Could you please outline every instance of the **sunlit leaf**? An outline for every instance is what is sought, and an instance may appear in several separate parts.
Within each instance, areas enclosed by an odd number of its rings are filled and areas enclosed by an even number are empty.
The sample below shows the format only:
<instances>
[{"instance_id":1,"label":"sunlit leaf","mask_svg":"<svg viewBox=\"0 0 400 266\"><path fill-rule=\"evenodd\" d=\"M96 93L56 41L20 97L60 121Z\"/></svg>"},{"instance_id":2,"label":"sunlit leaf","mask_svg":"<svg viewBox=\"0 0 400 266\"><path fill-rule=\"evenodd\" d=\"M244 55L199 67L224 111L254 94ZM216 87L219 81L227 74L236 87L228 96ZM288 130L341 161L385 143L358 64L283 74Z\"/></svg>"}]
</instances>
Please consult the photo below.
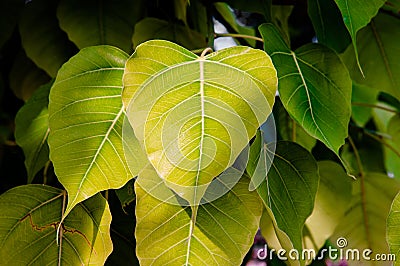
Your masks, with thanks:
<instances>
[{"instance_id":1,"label":"sunlit leaf","mask_svg":"<svg viewBox=\"0 0 400 266\"><path fill-rule=\"evenodd\" d=\"M400 41L400 20L388 14L382 13L372 20L370 24L359 32L358 36L357 45L362 48L359 52L359 58L365 78L357 69L357 62L354 56L354 49L350 46L343 55L342 58L352 77L358 83L373 88L377 90L386 92L400 100L400 68L397 66L400 59L400 50L398 44Z\"/></svg>"},{"instance_id":2,"label":"sunlit leaf","mask_svg":"<svg viewBox=\"0 0 400 266\"><path fill-rule=\"evenodd\" d=\"M135 47L144 42L149 40L158 39L162 39L174 42L178 44L183 46L188 49L195 49L207 47L205 36L191 29L187 26L177 23L173 23L163 20L156 18L148 17L138 22L135 26L135 32L132 40Z\"/></svg>"},{"instance_id":3,"label":"sunlit leaf","mask_svg":"<svg viewBox=\"0 0 400 266\"><path fill-rule=\"evenodd\" d=\"M25 157L25 164L28 176L28 183L31 183L35 175L49 160L49 150L47 142L47 138L49 133L48 120L48 99L49 93L52 83L49 83L39 88L27 102L19 111L16 116L15 138L18 145L23 149Z\"/></svg>"},{"instance_id":4,"label":"sunlit leaf","mask_svg":"<svg viewBox=\"0 0 400 266\"><path fill-rule=\"evenodd\" d=\"M267 54L262 51L246 47L234 47L200 57L177 45L166 41L149 41L139 46L127 63L124 78L123 102L127 109L127 115L137 138L141 142L150 161L166 184L190 203L196 203L201 199L209 183L218 175L232 165L270 113L275 96L277 79L275 70Z\"/></svg>"},{"instance_id":5,"label":"sunlit leaf","mask_svg":"<svg viewBox=\"0 0 400 266\"><path fill-rule=\"evenodd\" d=\"M353 184L352 200L344 218L342 219L331 238L332 243L337 244L338 239L345 238L347 242L344 249L357 249L361 252L366 249L371 249L373 253L369 255L372 259L377 254L389 254L389 249L385 238L386 232L386 219L388 215L392 201L400 189L400 185L397 181L379 173L367 173L366 175L357 179ZM358 261L352 261L352 265L376 265L376 261L367 261L362 259ZM385 261L378 265L391 265L391 261Z\"/></svg>"},{"instance_id":6,"label":"sunlit leaf","mask_svg":"<svg viewBox=\"0 0 400 266\"><path fill-rule=\"evenodd\" d=\"M133 177L126 164L122 141L122 127L125 115L121 100L122 78L125 62L128 56L122 51L117 48L106 46L84 48L75 56L70 59L60 70L50 93L49 114L49 122L50 132L49 137L50 157L54 165L55 171L59 180L68 191L68 204L66 214L78 203L90 197L100 191L112 188L120 188Z\"/></svg>"},{"instance_id":7,"label":"sunlit leaf","mask_svg":"<svg viewBox=\"0 0 400 266\"><path fill-rule=\"evenodd\" d=\"M268 146L260 139L261 135L258 134L256 139L251 146L250 155L250 161L247 170L253 179L255 174L263 174L264 180L257 190L264 203L265 207L270 209L276 221L278 228L287 234L294 246L298 251L302 251L302 237L303 227L308 216L312 213L319 180L318 169L316 161L309 152L296 143L285 141L281 141L277 143L272 166L268 173L259 170L259 165L273 156L269 154Z\"/></svg>"},{"instance_id":8,"label":"sunlit leaf","mask_svg":"<svg viewBox=\"0 0 400 266\"><path fill-rule=\"evenodd\" d=\"M107 203L101 195L97 195L88 200L77 205L63 223L60 230L59 243L56 242L56 232L62 217L66 200L66 193L61 190L47 186L39 185L26 185L11 189L0 196L0 265L103 265L107 257L112 252L112 245L110 235L111 214Z\"/></svg>"},{"instance_id":9,"label":"sunlit leaf","mask_svg":"<svg viewBox=\"0 0 400 266\"><path fill-rule=\"evenodd\" d=\"M154 198L135 183L135 189L137 197L136 213L137 221L135 234L137 241L137 253L141 265L218 265L239 265L252 244L254 236L258 228L262 209L262 204L256 192L249 192L248 187L248 178L243 177L232 190L217 200L199 206L196 217L192 218L192 212L189 206L183 207L162 202ZM163 183L159 183L164 189L168 189ZM172 197L176 196L170 192Z\"/></svg>"},{"instance_id":10,"label":"sunlit leaf","mask_svg":"<svg viewBox=\"0 0 400 266\"><path fill-rule=\"evenodd\" d=\"M340 10L342 14L343 20L351 36L353 45L355 52L355 57L358 64L358 51L357 46L362 47L362 45L357 42L357 32L369 23L373 17L375 17L378 12L379 8L385 3L385 0L370 0L366 2L364 1L342 0L335 0L336 3ZM363 70L363 66L361 63L361 67Z\"/></svg>"},{"instance_id":11,"label":"sunlit leaf","mask_svg":"<svg viewBox=\"0 0 400 266\"><path fill-rule=\"evenodd\" d=\"M387 221L387 239L390 249L391 254L394 254L398 259L400 256L400 234L399 230L400 226L400 196L399 192L394 199L392 203ZM395 261L393 265L399 265L399 263Z\"/></svg>"},{"instance_id":12,"label":"sunlit leaf","mask_svg":"<svg viewBox=\"0 0 400 266\"><path fill-rule=\"evenodd\" d=\"M76 52L76 48L68 39L67 35L60 28L55 14L58 2L51 0L40 0L36 1L29 1L26 5L19 22L19 29L21 36L22 44L28 56L37 65L48 73L51 77L55 77L59 68L65 62Z\"/></svg>"},{"instance_id":13,"label":"sunlit leaf","mask_svg":"<svg viewBox=\"0 0 400 266\"><path fill-rule=\"evenodd\" d=\"M61 0L57 12L57 16L60 22L61 27L68 35L71 40L81 49L85 47L104 44L116 46L128 53L132 52L132 45L131 38L135 24L139 18L142 10L143 1L117 0L119 1L111 0L98 1L96 0L87 0L83 1L77 0Z\"/></svg>"},{"instance_id":14,"label":"sunlit leaf","mask_svg":"<svg viewBox=\"0 0 400 266\"><path fill-rule=\"evenodd\" d=\"M347 136L347 130L351 112L350 110L351 90L352 83L348 73L344 65L333 51L321 45L313 44L309 44L301 47L294 52L289 49L275 27L271 24L264 24L259 28L264 40L264 48L272 58L274 64L277 69L279 80L279 86L278 88L281 100L288 113L312 136L319 139L328 147L337 154L340 146L344 144L344 140Z\"/></svg>"}]
</instances>

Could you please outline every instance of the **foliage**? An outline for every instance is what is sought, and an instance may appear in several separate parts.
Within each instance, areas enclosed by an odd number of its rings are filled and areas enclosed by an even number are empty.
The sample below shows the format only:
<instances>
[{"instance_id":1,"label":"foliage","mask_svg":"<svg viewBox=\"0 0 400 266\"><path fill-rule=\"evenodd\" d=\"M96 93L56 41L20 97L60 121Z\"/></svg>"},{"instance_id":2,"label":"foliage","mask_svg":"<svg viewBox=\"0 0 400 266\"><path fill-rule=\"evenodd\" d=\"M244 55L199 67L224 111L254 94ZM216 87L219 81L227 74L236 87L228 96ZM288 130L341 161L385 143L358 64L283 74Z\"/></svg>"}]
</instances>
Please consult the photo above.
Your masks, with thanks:
<instances>
[{"instance_id":1,"label":"foliage","mask_svg":"<svg viewBox=\"0 0 400 266\"><path fill-rule=\"evenodd\" d=\"M400 38L399 1L304 0L300 1L185 0L165 1L148 0L88 1L56 0L0 1L0 189L0 265L244 265L250 260L265 260L270 265L318 265L335 259L326 249L360 251L360 260L344 256L350 265L378 265L361 255L370 249L369 258L386 257L379 265L390 265L399 253L400 129L400 52L398 45ZM216 51L227 39L237 45ZM216 31L221 23L227 32Z\"/></svg>"}]
</instances>

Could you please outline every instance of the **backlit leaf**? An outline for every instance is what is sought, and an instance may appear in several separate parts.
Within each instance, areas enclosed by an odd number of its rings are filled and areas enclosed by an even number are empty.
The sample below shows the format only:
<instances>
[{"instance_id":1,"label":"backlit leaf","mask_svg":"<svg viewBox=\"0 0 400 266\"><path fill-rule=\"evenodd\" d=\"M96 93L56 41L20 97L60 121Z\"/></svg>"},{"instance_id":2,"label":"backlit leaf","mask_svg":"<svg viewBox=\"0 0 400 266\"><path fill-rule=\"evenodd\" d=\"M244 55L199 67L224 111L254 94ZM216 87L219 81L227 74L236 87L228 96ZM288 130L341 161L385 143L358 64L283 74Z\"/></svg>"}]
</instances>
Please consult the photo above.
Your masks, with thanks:
<instances>
[{"instance_id":1,"label":"backlit leaf","mask_svg":"<svg viewBox=\"0 0 400 266\"><path fill-rule=\"evenodd\" d=\"M391 254L394 254L398 259L400 256L400 234L399 230L400 226L400 196L399 192L394 199L392 203L389 215L387 221L387 239L390 249ZM393 265L399 265L399 263L395 261Z\"/></svg>"}]
</instances>

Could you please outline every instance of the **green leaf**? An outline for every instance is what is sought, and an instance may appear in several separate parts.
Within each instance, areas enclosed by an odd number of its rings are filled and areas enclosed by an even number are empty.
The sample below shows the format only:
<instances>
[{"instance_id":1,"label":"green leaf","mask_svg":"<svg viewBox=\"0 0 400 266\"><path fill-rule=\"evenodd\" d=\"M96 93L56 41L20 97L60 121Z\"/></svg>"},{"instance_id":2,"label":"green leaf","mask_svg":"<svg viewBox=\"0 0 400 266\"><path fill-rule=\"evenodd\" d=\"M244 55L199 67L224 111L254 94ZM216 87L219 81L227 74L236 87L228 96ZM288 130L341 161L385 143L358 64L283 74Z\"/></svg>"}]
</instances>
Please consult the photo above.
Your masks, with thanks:
<instances>
[{"instance_id":1,"label":"green leaf","mask_svg":"<svg viewBox=\"0 0 400 266\"><path fill-rule=\"evenodd\" d=\"M315 201L314 209L312 213L308 218L306 222L306 226L303 232L305 245L306 248L312 248L317 252L324 244L329 237L333 234L336 227L339 223L348 209L352 194L352 179L348 176L340 165L332 161L319 161L318 165L320 177L320 181Z\"/></svg>"},{"instance_id":2,"label":"green leaf","mask_svg":"<svg viewBox=\"0 0 400 266\"><path fill-rule=\"evenodd\" d=\"M139 141L143 146L150 161L166 184L191 204L196 204L202 197L209 183L218 175L231 166L256 132L257 128L266 120L275 97L277 79L275 70L268 55L262 51L246 47L234 47L200 57L177 45L166 41L149 41L139 46L127 63L124 78L123 102L127 109L127 116Z\"/></svg>"},{"instance_id":3,"label":"green leaf","mask_svg":"<svg viewBox=\"0 0 400 266\"><path fill-rule=\"evenodd\" d=\"M387 241L389 245L391 254L394 254L398 259L400 256L400 236L399 238L400 232L399 233L400 223L400 193L398 193L394 199L391 206L388 218L387 219L387 232L386 230L387 237ZM395 261L393 265L398 265L399 263Z\"/></svg>"},{"instance_id":4,"label":"green leaf","mask_svg":"<svg viewBox=\"0 0 400 266\"><path fill-rule=\"evenodd\" d=\"M66 32L71 40L81 49L90 46L106 44L118 47L128 53L132 52L132 45L131 38L135 24L140 17L142 10L143 1L137 1L121 0L117 1L107 0L103 1L91 0L79 1L81 0L61 0L57 12L57 16L59 20L61 28Z\"/></svg>"},{"instance_id":5,"label":"green leaf","mask_svg":"<svg viewBox=\"0 0 400 266\"><path fill-rule=\"evenodd\" d=\"M55 171L59 180L68 191L68 205L65 213L65 217L75 205L100 191L113 188L120 188L133 177L126 164L124 153L130 152L123 149L122 138L122 128L125 115L121 100L122 78L125 62L128 57L122 50L109 46L98 46L83 49L61 67L50 93L49 114L49 122L50 132L48 141L50 149L50 157L54 165Z\"/></svg>"},{"instance_id":6,"label":"green leaf","mask_svg":"<svg viewBox=\"0 0 400 266\"><path fill-rule=\"evenodd\" d=\"M27 54L35 63L37 65L48 73L51 77L55 77L61 65L65 62L76 52L76 48L68 39L67 35L60 28L55 14L57 6L57 1L49 0L40 0L38 1L31 1L27 3L19 21L19 29L23 46Z\"/></svg>"},{"instance_id":7,"label":"green leaf","mask_svg":"<svg viewBox=\"0 0 400 266\"><path fill-rule=\"evenodd\" d=\"M210 203L199 205L195 220L192 219L192 209L188 206L184 207L163 202L154 198L143 190L136 181L135 188L137 199L136 211L137 223L135 233L137 241L137 253L141 265L165 265L169 264L178 265L240 265L245 255L253 243L254 236L258 228L262 210L262 204L257 194L248 190L248 178L243 177L234 188L222 197ZM159 189L168 189L161 181ZM172 197L176 196L170 192Z\"/></svg>"},{"instance_id":8,"label":"green leaf","mask_svg":"<svg viewBox=\"0 0 400 266\"><path fill-rule=\"evenodd\" d=\"M293 142L281 141L277 143L276 148L275 155L271 154L268 146L261 138L261 134L258 134L250 149L250 157L247 169L252 179L260 179L254 175L261 175L263 181L257 190L266 208L270 209L276 221L278 228L286 233L293 244L294 248L301 252L302 249L302 235L303 227L307 218L312 212L317 191L319 179L317 163L311 154L299 145ZM268 172L260 170L260 166L268 162L272 156L274 156L272 166Z\"/></svg>"},{"instance_id":9,"label":"green leaf","mask_svg":"<svg viewBox=\"0 0 400 266\"><path fill-rule=\"evenodd\" d=\"M49 83L44 85L37 90L27 102L18 112L16 116L15 123L16 123L15 134L16 143L23 149L25 157L25 164L28 176L28 183L31 183L37 172L44 167L49 160L49 150L47 142L47 138L49 133L48 120L48 98L52 82Z\"/></svg>"},{"instance_id":10,"label":"green leaf","mask_svg":"<svg viewBox=\"0 0 400 266\"><path fill-rule=\"evenodd\" d=\"M57 265L102 265L112 250L112 245L109 231L111 220L111 216L107 202L99 194L84 202L78 204L63 223L61 227L58 244L56 240L56 232L61 220L65 205L66 195L64 191L47 186L39 185L26 185L11 189L0 196L0 250L0 265Z\"/></svg>"},{"instance_id":11,"label":"green leaf","mask_svg":"<svg viewBox=\"0 0 400 266\"><path fill-rule=\"evenodd\" d=\"M122 208L127 213L126 208L131 205L130 204L134 202L136 198L136 196L134 192L134 180L132 179L126 183L123 187L115 191L118 197L121 204ZM129 164L129 161L126 162Z\"/></svg>"},{"instance_id":12,"label":"green leaf","mask_svg":"<svg viewBox=\"0 0 400 266\"><path fill-rule=\"evenodd\" d=\"M357 43L357 32L364 27L370 22L372 18L376 16L378 12L380 7L385 3L385 0L370 0L366 2L364 1L340 0L335 0L336 3L340 10L342 14L343 20L351 36L352 41L358 66L363 69L363 65L359 59L357 46L364 47L359 43Z\"/></svg>"},{"instance_id":13,"label":"green leaf","mask_svg":"<svg viewBox=\"0 0 400 266\"><path fill-rule=\"evenodd\" d=\"M20 99L26 101L30 98L34 91L44 84L50 81L50 77L43 70L39 68L27 57L25 53L21 50L17 55L12 65L9 77L10 81L9 80L10 86L16 96Z\"/></svg>"},{"instance_id":14,"label":"green leaf","mask_svg":"<svg viewBox=\"0 0 400 266\"><path fill-rule=\"evenodd\" d=\"M321 45L313 44L309 44L299 48L294 52L289 49L275 27L271 24L262 24L259 29L264 40L264 48L272 58L274 64L277 69L279 80L279 91L280 97L285 108L292 117L312 136L320 140L330 149L337 153L340 146L344 144L344 140L347 136L347 132L351 111L351 88L352 84L348 73L344 65L333 51Z\"/></svg>"},{"instance_id":15,"label":"green leaf","mask_svg":"<svg viewBox=\"0 0 400 266\"><path fill-rule=\"evenodd\" d=\"M400 40L400 20L388 14L382 13L372 20L370 24L359 32L357 41L358 46L363 48L359 52L359 58L363 71L365 77L362 76L357 69L357 62L354 56L354 51L353 47L349 47L342 56L342 58L350 73L354 81L360 84L373 88L377 90L386 92L400 100L400 68L397 66L400 59L400 51L397 46Z\"/></svg>"},{"instance_id":16,"label":"green leaf","mask_svg":"<svg viewBox=\"0 0 400 266\"><path fill-rule=\"evenodd\" d=\"M3 0L1 1L0 2L0 48L2 48L3 44L7 41L12 34L13 31L16 25L19 15L21 11L24 7L24 2L26 1L20 0Z\"/></svg>"},{"instance_id":17,"label":"green leaf","mask_svg":"<svg viewBox=\"0 0 400 266\"><path fill-rule=\"evenodd\" d=\"M375 89L362 85L353 82L352 91L352 119L359 125L363 127L369 121L372 116L372 109L371 105L377 104L377 99L379 91Z\"/></svg>"},{"instance_id":18,"label":"green leaf","mask_svg":"<svg viewBox=\"0 0 400 266\"><path fill-rule=\"evenodd\" d=\"M351 42L351 38L349 34L343 21L340 11L334 1L330 0L308 0L308 13L313 25L316 35L318 42L327 46L339 53L344 51L348 46Z\"/></svg>"},{"instance_id":19,"label":"green leaf","mask_svg":"<svg viewBox=\"0 0 400 266\"><path fill-rule=\"evenodd\" d=\"M399 165L400 159L400 114L396 114L389 120L387 133L391 136L386 142L392 149L385 147L385 162L387 169L387 171L391 173L398 179L400 178L400 163Z\"/></svg>"},{"instance_id":20,"label":"green leaf","mask_svg":"<svg viewBox=\"0 0 400 266\"><path fill-rule=\"evenodd\" d=\"M353 184L352 199L348 211L337 227L331 239L332 243L337 243L338 239L344 238L348 241L344 249L358 249L360 252L366 249L370 249L374 252L369 256L373 258L375 254L389 254L389 249L385 239L386 231L386 219L389 213L391 203L400 189L400 184L395 180L390 178L385 175L377 173L367 173L366 175L357 179ZM376 262L363 260L358 265L376 265ZM378 265L390 265L389 260Z\"/></svg>"},{"instance_id":21,"label":"green leaf","mask_svg":"<svg viewBox=\"0 0 400 266\"><path fill-rule=\"evenodd\" d=\"M142 43L149 40L156 39L161 39L171 41L183 46L188 49L195 49L207 47L206 37L198 32L192 30L187 26L182 25L178 23L173 23L163 20L156 18L148 17L138 22L135 26L135 32L132 40L135 47Z\"/></svg>"},{"instance_id":22,"label":"green leaf","mask_svg":"<svg viewBox=\"0 0 400 266\"><path fill-rule=\"evenodd\" d=\"M289 21L289 17L291 16L294 6L290 5L272 5L271 9L272 13L272 21L274 24L280 31L285 40L288 45L290 42L290 38Z\"/></svg>"}]
</instances>

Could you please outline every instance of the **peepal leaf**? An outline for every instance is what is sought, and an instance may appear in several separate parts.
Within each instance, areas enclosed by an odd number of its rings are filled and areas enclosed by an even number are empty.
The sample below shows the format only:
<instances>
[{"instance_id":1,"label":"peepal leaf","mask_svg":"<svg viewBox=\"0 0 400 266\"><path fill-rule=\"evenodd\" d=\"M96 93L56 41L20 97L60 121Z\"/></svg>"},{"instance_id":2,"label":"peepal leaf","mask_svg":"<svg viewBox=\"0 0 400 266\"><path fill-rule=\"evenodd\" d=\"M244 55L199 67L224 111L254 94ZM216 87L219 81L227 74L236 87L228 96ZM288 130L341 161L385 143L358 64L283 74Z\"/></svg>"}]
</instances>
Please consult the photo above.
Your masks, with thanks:
<instances>
[{"instance_id":1,"label":"peepal leaf","mask_svg":"<svg viewBox=\"0 0 400 266\"><path fill-rule=\"evenodd\" d=\"M262 139L260 134L258 134L250 149L250 162L248 165L247 170L253 179L255 174L262 175L264 181L260 185L257 190L266 208L270 209L276 221L277 227L288 235L294 247L298 251L302 250L302 237L303 227L308 216L312 213L319 180L318 167L316 162L312 155L305 149L299 145L293 142L281 141L277 143L276 148L275 155L271 154L267 146ZM264 161L269 160L274 155L272 165L269 172L265 172L259 171L260 161L262 166Z\"/></svg>"},{"instance_id":2,"label":"peepal leaf","mask_svg":"<svg viewBox=\"0 0 400 266\"><path fill-rule=\"evenodd\" d=\"M112 245L110 235L111 214L107 203L103 197L99 194L77 205L67 218L63 221L59 237L59 243L56 242L56 230L61 221L66 199L65 191L42 185L26 185L11 189L0 196L0 265L103 265L112 250Z\"/></svg>"},{"instance_id":3,"label":"peepal leaf","mask_svg":"<svg viewBox=\"0 0 400 266\"><path fill-rule=\"evenodd\" d=\"M400 196L399 192L394 199L392 203L391 207L387 221L387 239L390 249L391 254L395 254L396 258L400 258L400 236L399 238L400 233L399 231L400 225ZM394 262L395 266L400 264L398 262Z\"/></svg>"},{"instance_id":4,"label":"peepal leaf","mask_svg":"<svg viewBox=\"0 0 400 266\"><path fill-rule=\"evenodd\" d=\"M149 41L140 45L127 63L124 78L123 102L127 109L127 116L137 138L143 145L150 162L167 185L191 204L197 204L202 197L209 183L218 175L232 165L240 153L255 134L257 129L267 118L271 111L277 84L276 72L268 55L260 50L238 46L200 57L182 47L168 41Z\"/></svg>"},{"instance_id":5,"label":"peepal leaf","mask_svg":"<svg viewBox=\"0 0 400 266\"><path fill-rule=\"evenodd\" d=\"M136 181L135 190L137 197L136 212L137 222L135 232L137 243L136 251L141 265L200 265L239 265L253 243L254 236L258 228L262 210L262 204L257 194L248 190L249 180L244 175L234 188L222 197L206 204L199 205L195 222L191 219L192 211L190 207L168 204L153 197L144 191ZM168 189L161 181L160 186ZM170 192L171 198L176 196Z\"/></svg>"},{"instance_id":6,"label":"peepal leaf","mask_svg":"<svg viewBox=\"0 0 400 266\"><path fill-rule=\"evenodd\" d=\"M122 51L117 48L106 46L98 46L83 49L66 63L60 70L50 93L49 114L49 122L50 132L49 137L50 157L54 165L55 171L59 180L68 191L68 204L65 214L66 216L75 205L102 190L121 187L133 177L126 164L122 141L122 127L125 115L121 99L123 69L128 56Z\"/></svg>"},{"instance_id":7,"label":"peepal leaf","mask_svg":"<svg viewBox=\"0 0 400 266\"><path fill-rule=\"evenodd\" d=\"M35 175L49 160L49 150L47 142L47 138L49 133L48 120L48 97L52 82L40 87L27 102L18 112L16 116L16 123L15 136L17 144L23 149L25 157L25 164L28 176L28 183L31 183Z\"/></svg>"},{"instance_id":8,"label":"peepal leaf","mask_svg":"<svg viewBox=\"0 0 400 266\"><path fill-rule=\"evenodd\" d=\"M264 48L271 57L277 70L279 79L279 91L280 97L285 108L292 117L312 136L320 140L333 151L337 154L340 146L344 144L344 140L347 136L347 132L351 111L351 93L352 83L348 71L335 52L324 46L316 44L309 44L301 47L293 52L287 46L274 25L270 24L262 24L259 29L264 40Z\"/></svg>"}]
</instances>

